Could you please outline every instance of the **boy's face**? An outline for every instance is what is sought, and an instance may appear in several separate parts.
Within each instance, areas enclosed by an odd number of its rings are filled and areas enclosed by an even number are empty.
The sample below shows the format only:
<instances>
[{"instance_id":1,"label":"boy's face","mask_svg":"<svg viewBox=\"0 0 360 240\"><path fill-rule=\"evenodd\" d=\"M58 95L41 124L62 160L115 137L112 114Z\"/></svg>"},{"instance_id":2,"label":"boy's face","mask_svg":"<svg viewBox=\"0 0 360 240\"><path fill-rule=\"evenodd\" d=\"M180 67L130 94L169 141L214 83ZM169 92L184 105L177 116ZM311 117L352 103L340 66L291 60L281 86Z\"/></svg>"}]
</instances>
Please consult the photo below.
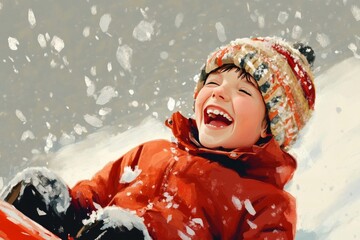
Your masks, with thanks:
<instances>
[{"instance_id":1,"label":"boy's face","mask_svg":"<svg viewBox=\"0 0 360 240\"><path fill-rule=\"evenodd\" d=\"M243 76L239 77L240 72L235 68L228 71L211 73L208 77L203 87L198 94L195 103L195 118L199 133L199 140L202 145L208 148L217 148L221 147L227 149L243 148L250 147L256 143L260 137L266 137L266 132L267 122L265 118L266 111L262 96L258 89L257 85L254 79L250 77L250 82Z\"/></svg>"}]
</instances>

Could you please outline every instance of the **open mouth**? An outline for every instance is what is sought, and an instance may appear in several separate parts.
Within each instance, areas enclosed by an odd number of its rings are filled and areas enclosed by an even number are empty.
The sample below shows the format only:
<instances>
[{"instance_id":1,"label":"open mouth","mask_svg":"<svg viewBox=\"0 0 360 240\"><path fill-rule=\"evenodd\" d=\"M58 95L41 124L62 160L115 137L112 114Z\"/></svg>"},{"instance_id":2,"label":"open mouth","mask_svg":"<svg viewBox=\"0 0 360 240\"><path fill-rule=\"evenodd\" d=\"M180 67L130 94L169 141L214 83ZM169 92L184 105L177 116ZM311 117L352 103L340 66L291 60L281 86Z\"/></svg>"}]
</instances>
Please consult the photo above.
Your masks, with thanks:
<instances>
[{"instance_id":1,"label":"open mouth","mask_svg":"<svg viewBox=\"0 0 360 240\"><path fill-rule=\"evenodd\" d=\"M210 125L214 127L222 128L230 125L233 123L233 119L232 118L229 114L224 111L214 107L208 106L210 107L205 108L204 113L204 122L206 125Z\"/></svg>"}]
</instances>

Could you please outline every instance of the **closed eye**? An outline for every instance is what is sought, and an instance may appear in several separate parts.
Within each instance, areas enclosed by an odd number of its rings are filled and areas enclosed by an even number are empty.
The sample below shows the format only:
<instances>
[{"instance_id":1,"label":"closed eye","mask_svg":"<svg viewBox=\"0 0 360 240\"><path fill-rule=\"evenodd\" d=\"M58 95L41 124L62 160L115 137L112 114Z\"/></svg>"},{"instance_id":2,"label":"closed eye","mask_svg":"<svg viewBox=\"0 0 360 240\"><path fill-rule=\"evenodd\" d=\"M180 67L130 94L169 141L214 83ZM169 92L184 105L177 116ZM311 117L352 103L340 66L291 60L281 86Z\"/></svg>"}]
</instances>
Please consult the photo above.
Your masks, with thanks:
<instances>
[{"instance_id":1,"label":"closed eye","mask_svg":"<svg viewBox=\"0 0 360 240\"><path fill-rule=\"evenodd\" d=\"M208 85L213 84L219 86L219 84L215 82L206 82L205 86L206 85Z\"/></svg>"},{"instance_id":2,"label":"closed eye","mask_svg":"<svg viewBox=\"0 0 360 240\"><path fill-rule=\"evenodd\" d=\"M239 91L244 93L250 96L252 96L249 92L243 89L240 89Z\"/></svg>"}]
</instances>

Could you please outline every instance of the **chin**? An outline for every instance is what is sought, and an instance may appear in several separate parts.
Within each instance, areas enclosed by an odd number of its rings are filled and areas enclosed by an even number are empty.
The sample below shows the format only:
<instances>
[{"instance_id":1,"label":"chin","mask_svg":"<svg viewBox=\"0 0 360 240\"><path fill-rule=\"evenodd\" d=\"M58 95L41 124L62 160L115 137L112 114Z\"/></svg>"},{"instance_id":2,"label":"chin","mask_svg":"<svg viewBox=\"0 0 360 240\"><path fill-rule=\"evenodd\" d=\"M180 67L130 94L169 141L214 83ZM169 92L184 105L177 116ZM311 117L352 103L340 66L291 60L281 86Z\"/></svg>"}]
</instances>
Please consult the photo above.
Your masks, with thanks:
<instances>
[{"instance_id":1,"label":"chin","mask_svg":"<svg viewBox=\"0 0 360 240\"><path fill-rule=\"evenodd\" d=\"M203 146L210 149L215 149L221 147L222 143L217 141L212 137L210 137L206 135L205 136L199 135L199 140L202 146Z\"/></svg>"}]
</instances>

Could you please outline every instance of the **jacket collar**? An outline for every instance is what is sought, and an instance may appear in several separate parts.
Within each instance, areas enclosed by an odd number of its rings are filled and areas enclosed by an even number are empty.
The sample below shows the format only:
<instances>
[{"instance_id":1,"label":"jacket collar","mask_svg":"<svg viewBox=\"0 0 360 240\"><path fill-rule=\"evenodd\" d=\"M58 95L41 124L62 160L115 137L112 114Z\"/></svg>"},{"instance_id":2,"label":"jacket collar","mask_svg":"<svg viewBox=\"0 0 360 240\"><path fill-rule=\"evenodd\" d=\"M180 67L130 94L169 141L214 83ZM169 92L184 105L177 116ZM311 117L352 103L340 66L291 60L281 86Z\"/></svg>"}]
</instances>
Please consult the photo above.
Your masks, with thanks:
<instances>
[{"instance_id":1,"label":"jacket collar","mask_svg":"<svg viewBox=\"0 0 360 240\"><path fill-rule=\"evenodd\" d=\"M247 149L235 149L230 151L215 149L209 149L202 146L197 139L197 127L194 119L186 118L178 112L175 112L165 123L172 131L174 136L177 140L179 147L194 155L200 155L218 162L223 165L232 168L244 177L255 179L272 184L278 187L283 188L286 183L291 179L296 168L296 161L291 155L281 149L279 145L271 135L268 136L267 142L261 145L262 146L254 145Z\"/></svg>"}]
</instances>

